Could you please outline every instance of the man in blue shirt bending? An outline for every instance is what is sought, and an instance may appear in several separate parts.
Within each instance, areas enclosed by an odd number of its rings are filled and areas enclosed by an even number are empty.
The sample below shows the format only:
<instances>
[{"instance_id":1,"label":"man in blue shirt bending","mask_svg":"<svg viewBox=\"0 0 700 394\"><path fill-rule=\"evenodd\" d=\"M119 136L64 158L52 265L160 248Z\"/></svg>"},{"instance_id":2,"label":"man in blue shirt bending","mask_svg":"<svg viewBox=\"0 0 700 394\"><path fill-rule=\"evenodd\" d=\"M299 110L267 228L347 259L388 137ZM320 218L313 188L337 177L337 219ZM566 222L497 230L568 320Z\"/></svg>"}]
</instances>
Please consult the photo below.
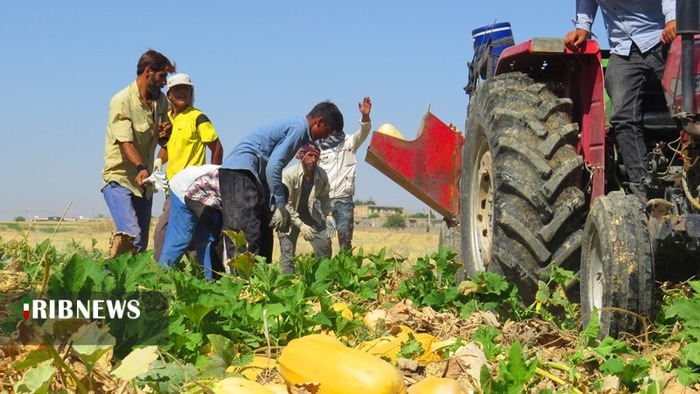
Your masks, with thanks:
<instances>
[{"instance_id":1,"label":"man in blue shirt bending","mask_svg":"<svg viewBox=\"0 0 700 394\"><path fill-rule=\"evenodd\" d=\"M631 189L638 195L645 197L645 189L643 181L647 173L645 162L647 153L641 125L641 91L648 79L655 78L661 80L669 45L676 35L675 0L577 0L576 5L577 18L575 22L576 30L569 32L565 38L565 44L572 49L580 48L589 37L595 15L599 6L602 13L608 36L611 52L605 76L605 86L612 103L612 114L610 119L619 150L629 177Z\"/></svg>"},{"instance_id":2,"label":"man in blue shirt bending","mask_svg":"<svg viewBox=\"0 0 700 394\"><path fill-rule=\"evenodd\" d=\"M219 179L222 211L223 215L223 230L243 231L247 242L247 249L242 248L236 249L230 240L223 234L224 246L224 262L234 257L237 252L247 251L266 258L271 263L273 246L273 232L271 226L284 232L290 226L290 216L285 206L287 200L282 180L282 172L301 147L309 142L325 138L333 131L344 129L343 117L336 105L329 101L325 101L318 104L305 116L274 122L256 129L246 135L224 160L221 166ZM276 208L275 217L271 214Z\"/></svg>"}]
</instances>

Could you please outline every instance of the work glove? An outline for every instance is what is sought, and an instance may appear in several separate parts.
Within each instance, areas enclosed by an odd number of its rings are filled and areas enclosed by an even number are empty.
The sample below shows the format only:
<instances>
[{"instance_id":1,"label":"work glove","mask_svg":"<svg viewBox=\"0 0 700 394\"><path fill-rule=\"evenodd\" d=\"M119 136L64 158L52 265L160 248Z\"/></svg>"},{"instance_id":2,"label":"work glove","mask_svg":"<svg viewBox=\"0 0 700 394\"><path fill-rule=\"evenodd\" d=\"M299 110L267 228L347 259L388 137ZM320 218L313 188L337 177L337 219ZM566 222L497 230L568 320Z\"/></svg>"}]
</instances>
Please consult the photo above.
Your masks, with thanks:
<instances>
[{"instance_id":1,"label":"work glove","mask_svg":"<svg viewBox=\"0 0 700 394\"><path fill-rule=\"evenodd\" d=\"M306 241L311 241L315 238L316 232L312 227L305 224L301 224L303 225L300 228L300 232L303 237Z\"/></svg>"},{"instance_id":2,"label":"work glove","mask_svg":"<svg viewBox=\"0 0 700 394\"><path fill-rule=\"evenodd\" d=\"M328 215L326 218L326 223L325 221L326 229L326 237L329 239L333 238L336 234L337 232L337 228L336 223L332 215Z\"/></svg>"},{"instance_id":3,"label":"work glove","mask_svg":"<svg viewBox=\"0 0 700 394\"><path fill-rule=\"evenodd\" d=\"M285 233L289 231L291 220L290 215L285 205L277 208L272 218L270 223L270 227L278 231Z\"/></svg>"},{"instance_id":4,"label":"work glove","mask_svg":"<svg viewBox=\"0 0 700 394\"><path fill-rule=\"evenodd\" d=\"M143 181L146 183L153 183L157 191L163 192L167 191L169 187L169 183L167 177L162 170L162 167L158 168L153 170L155 171L148 177Z\"/></svg>"}]
</instances>

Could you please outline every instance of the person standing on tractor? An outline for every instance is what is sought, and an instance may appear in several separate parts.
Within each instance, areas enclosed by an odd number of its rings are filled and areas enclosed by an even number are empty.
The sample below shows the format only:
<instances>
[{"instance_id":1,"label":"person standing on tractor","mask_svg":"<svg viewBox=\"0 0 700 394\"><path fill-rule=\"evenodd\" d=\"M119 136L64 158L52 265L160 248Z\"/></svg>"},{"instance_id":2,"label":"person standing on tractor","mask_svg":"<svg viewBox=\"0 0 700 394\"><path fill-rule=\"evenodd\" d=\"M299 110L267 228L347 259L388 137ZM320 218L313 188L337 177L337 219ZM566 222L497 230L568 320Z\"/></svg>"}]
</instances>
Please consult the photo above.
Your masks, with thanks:
<instances>
[{"instance_id":1,"label":"person standing on tractor","mask_svg":"<svg viewBox=\"0 0 700 394\"><path fill-rule=\"evenodd\" d=\"M612 103L612 113L610 121L624 165L630 181L630 189L635 194L646 200L646 186L644 181L647 177L646 160L647 150L641 125L641 95L643 87L649 79L656 78L661 81L669 45L676 36L676 9L675 0L648 1L628 0L577 0L576 5L577 18L575 22L576 30L569 32L565 38L565 45L574 50L581 48L591 33L591 29L598 7L600 7L606 28L611 52L605 75L605 86Z\"/></svg>"},{"instance_id":2,"label":"person standing on tractor","mask_svg":"<svg viewBox=\"0 0 700 394\"><path fill-rule=\"evenodd\" d=\"M352 241L354 226L354 202L356 167L356 153L360 146L366 139L371 129L370 113L372 105L370 97L365 97L358 105L361 115L359 131L347 136L342 129L332 133L326 138L316 142L321 151L319 166L327 172L330 183L330 194L333 216L337 225L338 239L340 249L348 250L352 249Z\"/></svg>"},{"instance_id":3,"label":"person standing on tractor","mask_svg":"<svg viewBox=\"0 0 700 394\"><path fill-rule=\"evenodd\" d=\"M190 166L197 166L204 165L206 161L206 147L210 152L211 164L221 165L223 157L223 148L217 133L207 115L193 106L195 98L194 85L188 74L179 73L168 78L168 85L167 96L171 104L171 109L168 113L169 119L173 126L171 135L166 145L161 147L154 167L158 168L163 164L167 163L166 172L167 179L173 179L178 172ZM163 210L154 229L154 259L159 262L169 220L171 197L167 195L164 203Z\"/></svg>"},{"instance_id":4,"label":"person standing on tractor","mask_svg":"<svg viewBox=\"0 0 700 394\"><path fill-rule=\"evenodd\" d=\"M137 64L137 76L135 81L112 97L109 106L109 115L105 143L102 193L116 227L117 232L112 239L110 257L114 257L128 251L143 251L147 248L151 216L153 187L145 181L153 171L153 166L156 146L165 144L172 128L167 116L168 105L166 96L160 90L165 86L167 74L175 72L175 68L166 56L154 50L147 50L140 58Z\"/></svg>"},{"instance_id":5,"label":"person standing on tractor","mask_svg":"<svg viewBox=\"0 0 700 394\"><path fill-rule=\"evenodd\" d=\"M332 215L329 194L329 181L326 172L318 166L320 152L315 144L309 143L301 148L297 156L300 162L284 171L282 180L289 193L287 208L290 214L292 226L288 232L278 231L278 235L281 251L281 266L283 274L290 274L295 271L292 261L295 254L297 241L299 234L312 245L314 254L317 258L324 257L331 258L332 248L330 239L335 235L336 225ZM315 201L319 202L318 207Z\"/></svg>"}]
</instances>

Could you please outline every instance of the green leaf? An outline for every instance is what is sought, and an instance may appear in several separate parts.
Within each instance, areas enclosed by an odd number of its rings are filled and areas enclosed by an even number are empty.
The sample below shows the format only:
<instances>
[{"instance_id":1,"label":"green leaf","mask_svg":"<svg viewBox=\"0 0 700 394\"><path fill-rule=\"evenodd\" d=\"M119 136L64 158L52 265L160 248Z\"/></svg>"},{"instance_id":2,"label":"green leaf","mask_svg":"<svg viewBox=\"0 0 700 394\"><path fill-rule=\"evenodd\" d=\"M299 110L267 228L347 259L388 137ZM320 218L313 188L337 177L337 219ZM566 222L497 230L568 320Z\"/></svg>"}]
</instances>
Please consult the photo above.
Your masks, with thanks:
<instances>
[{"instance_id":1,"label":"green leaf","mask_svg":"<svg viewBox=\"0 0 700 394\"><path fill-rule=\"evenodd\" d=\"M648 375L650 364L647 360L640 358L635 358L623 367L623 369L620 375L621 382L627 386L631 390L636 390L638 385L638 380Z\"/></svg>"},{"instance_id":2,"label":"green leaf","mask_svg":"<svg viewBox=\"0 0 700 394\"><path fill-rule=\"evenodd\" d=\"M416 340L415 336L409 332L407 341L402 343L400 349L399 353L396 355L399 357L408 359L412 359L416 358L424 353L426 349L423 349L422 344Z\"/></svg>"},{"instance_id":3,"label":"green leaf","mask_svg":"<svg viewBox=\"0 0 700 394\"><path fill-rule=\"evenodd\" d=\"M633 354L633 352L626 343L608 336L609 337L604 338L602 342L598 346L594 348L595 353L596 352L605 358L609 357L615 354Z\"/></svg>"},{"instance_id":4,"label":"green leaf","mask_svg":"<svg viewBox=\"0 0 700 394\"><path fill-rule=\"evenodd\" d=\"M212 353L221 357L221 358L225 363L226 366L231 365L232 362L237 353L238 353L237 346L234 342L227 338L221 335L217 334L209 334L207 336L212 346Z\"/></svg>"},{"instance_id":5,"label":"green leaf","mask_svg":"<svg viewBox=\"0 0 700 394\"><path fill-rule=\"evenodd\" d=\"M284 314L288 313L289 309L287 306L279 303L271 303L273 304L269 304L264 308L267 309L267 313L268 317L273 317L280 316Z\"/></svg>"},{"instance_id":6,"label":"green leaf","mask_svg":"<svg viewBox=\"0 0 700 394\"><path fill-rule=\"evenodd\" d=\"M196 303L183 307L180 311L182 314L195 324L196 327L199 328L204 317L216 308L216 306L208 306L201 303Z\"/></svg>"},{"instance_id":7,"label":"green leaf","mask_svg":"<svg viewBox=\"0 0 700 394\"><path fill-rule=\"evenodd\" d=\"M683 367L675 370L676 376L677 374L678 379L683 385L688 386L692 386L700 381L700 373L692 368L687 367Z\"/></svg>"},{"instance_id":8,"label":"green leaf","mask_svg":"<svg viewBox=\"0 0 700 394\"><path fill-rule=\"evenodd\" d=\"M686 365L695 367L699 373L700 371L700 343L696 342L687 345L683 347L681 351L685 356L685 360Z\"/></svg>"},{"instance_id":9,"label":"green leaf","mask_svg":"<svg viewBox=\"0 0 700 394\"><path fill-rule=\"evenodd\" d=\"M166 363L160 360L156 360L151 366L151 368L146 374L139 376L138 381L145 383L149 383L155 386L155 392L162 393L179 392L185 381L193 381L197 380L199 373L198 369L192 364Z\"/></svg>"},{"instance_id":10,"label":"green leaf","mask_svg":"<svg viewBox=\"0 0 700 394\"><path fill-rule=\"evenodd\" d=\"M222 233L226 235L233 243L236 249L247 246L247 241L245 235L243 231L223 230Z\"/></svg>"},{"instance_id":11,"label":"green leaf","mask_svg":"<svg viewBox=\"0 0 700 394\"><path fill-rule=\"evenodd\" d=\"M617 358L618 357L614 357L607 360L600 365L600 371L605 375L617 375L621 374L625 366L624 362Z\"/></svg>"},{"instance_id":12,"label":"green leaf","mask_svg":"<svg viewBox=\"0 0 700 394\"><path fill-rule=\"evenodd\" d=\"M15 393L30 393L43 394L49 392L49 387L53 380L54 375L56 374L56 370L52 364L52 360L47 360L28 370L20 380L13 386Z\"/></svg>"},{"instance_id":13,"label":"green leaf","mask_svg":"<svg viewBox=\"0 0 700 394\"><path fill-rule=\"evenodd\" d=\"M696 328L700 326L700 300L683 298L676 301L666 310L669 317L678 316L687 326Z\"/></svg>"},{"instance_id":14,"label":"green leaf","mask_svg":"<svg viewBox=\"0 0 700 394\"><path fill-rule=\"evenodd\" d=\"M519 341L515 341L511 347L509 352L507 372L509 379L513 382L515 387L521 387L535 376L534 372L537 366L537 360L535 359L529 363L523 358L522 349Z\"/></svg>"},{"instance_id":15,"label":"green leaf","mask_svg":"<svg viewBox=\"0 0 700 394\"><path fill-rule=\"evenodd\" d=\"M114 369L111 374L119 378L126 380L131 380L144 373L148 372L152 363L158 358L157 351L157 346L148 346L144 348L134 350L122 360L120 366Z\"/></svg>"},{"instance_id":16,"label":"green leaf","mask_svg":"<svg viewBox=\"0 0 700 394\"><path fill-rule=\"evenodd\" d=\"M240 273L243 278L250 278L252 272L255 264L255 255L249 252L245 252L243 253L237 253L235 257L228 262L229 266L235 270Z\"/></svg>"},{"instance_id":17,"label":"green leaf","mask_svg":"<svg viewBox=\"0 0 700 394\"><path fill-rule=\"evenodd\" d=\"M18 360L13 363L13 368L20 370L35 366L44 361L51 359L53 357L46 350L41 348L28 353L22 361Z\"/></svg>"},{"instance_id":18,"label":"green leaf","mask_svg":"<svg viewBox=\"0 0 700 394\"><path fill-rule=\"evenodd\" d=\"M536 294L536 300L543 304L548 302L546 301L548 301L550 297L550 293L548 285L544 282L540 280L539 282L538 280L538 290Z\"/></svg>"},{"instance_id":19,"label":"green leaf","mask_svg":"<svg viewBox=\"0 0 700 394\"><path fill-rule=\"evenodd\" d=\"M699 294L700 296L700 281L694 280L696 281L689 281L688 284L693 290L695 294L694 295L696 298Z\"/></svg>"},{"instance_id":20,"label":"green leaf","mask_svg":"<svg viewBox=\"0 0 700 394\"><path fill-rule=\"evenodd\" d=\"M70 337L73 343L72 349L90 370L101 356L114 347L115 343L115 338L109 334L109 327L105 326L99 328L96 322L83 326L74 334Z\"/></svg>"},{"instance_id":21,"label":"green leaf","mask_svg":"<svg viewBox=\"0 0 700 394\"><path fill-rule=\"evenodd\" d=\"M496 341L496 339L502 332L493 326L479 327L472 337L472 340L481 344L485 355L488 360L491 360L495 357L501 352L502 348Z\"/></svg>"},{"instance_id":22,"label":"green leaf","mask_svg":"<svg viewBox=\"0 0 700 394\"><path fill-rule=\"evenodd\" d=\"M587 327L581 332L580 336L583 340L585 345L590 347L594 346L598 338L598 333L600 332L599 311L595 309L591 315Z\"/></svg>"}]
</instances>

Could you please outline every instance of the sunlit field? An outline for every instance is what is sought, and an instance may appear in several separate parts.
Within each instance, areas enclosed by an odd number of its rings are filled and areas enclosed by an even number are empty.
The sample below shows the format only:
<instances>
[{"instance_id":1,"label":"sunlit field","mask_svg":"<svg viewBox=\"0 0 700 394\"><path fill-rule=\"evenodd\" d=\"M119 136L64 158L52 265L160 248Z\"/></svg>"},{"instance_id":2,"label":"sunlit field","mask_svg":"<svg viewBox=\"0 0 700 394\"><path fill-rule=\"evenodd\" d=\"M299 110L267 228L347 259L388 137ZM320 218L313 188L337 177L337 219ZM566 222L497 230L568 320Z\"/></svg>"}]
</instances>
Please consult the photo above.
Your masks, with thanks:
<instances>
[{"instance_id":1,"label":"sunlit field","mask_svg":"<svg viewBox=\"0 0 700 394\"><path fill-rule=\"evenodd\" d=\"M114 229L113 221L107 219L102 220L71 222L10 222L0 223L0 238L5 241L24 239L31 245L50 239L53 246L60 250L65 250L71 243L76 243L88 248L96 248L108 253L110 239ZM434 229L430 232L420 229L391 230L384 228L355 229L353 247L362 248L367 253L376 253L385 247L390 256L414 259L436 251L438 247L438 232ZM311 245L300 237L296 247L299 254L311 252ZM275 238L275 247L272 258L275 262L279 260L279 244ZM333 248L334 253L338 250L337 239L335 237ZM149 249L153 248L152 238L149 244Z\"/></svg>"}]
</instances>

